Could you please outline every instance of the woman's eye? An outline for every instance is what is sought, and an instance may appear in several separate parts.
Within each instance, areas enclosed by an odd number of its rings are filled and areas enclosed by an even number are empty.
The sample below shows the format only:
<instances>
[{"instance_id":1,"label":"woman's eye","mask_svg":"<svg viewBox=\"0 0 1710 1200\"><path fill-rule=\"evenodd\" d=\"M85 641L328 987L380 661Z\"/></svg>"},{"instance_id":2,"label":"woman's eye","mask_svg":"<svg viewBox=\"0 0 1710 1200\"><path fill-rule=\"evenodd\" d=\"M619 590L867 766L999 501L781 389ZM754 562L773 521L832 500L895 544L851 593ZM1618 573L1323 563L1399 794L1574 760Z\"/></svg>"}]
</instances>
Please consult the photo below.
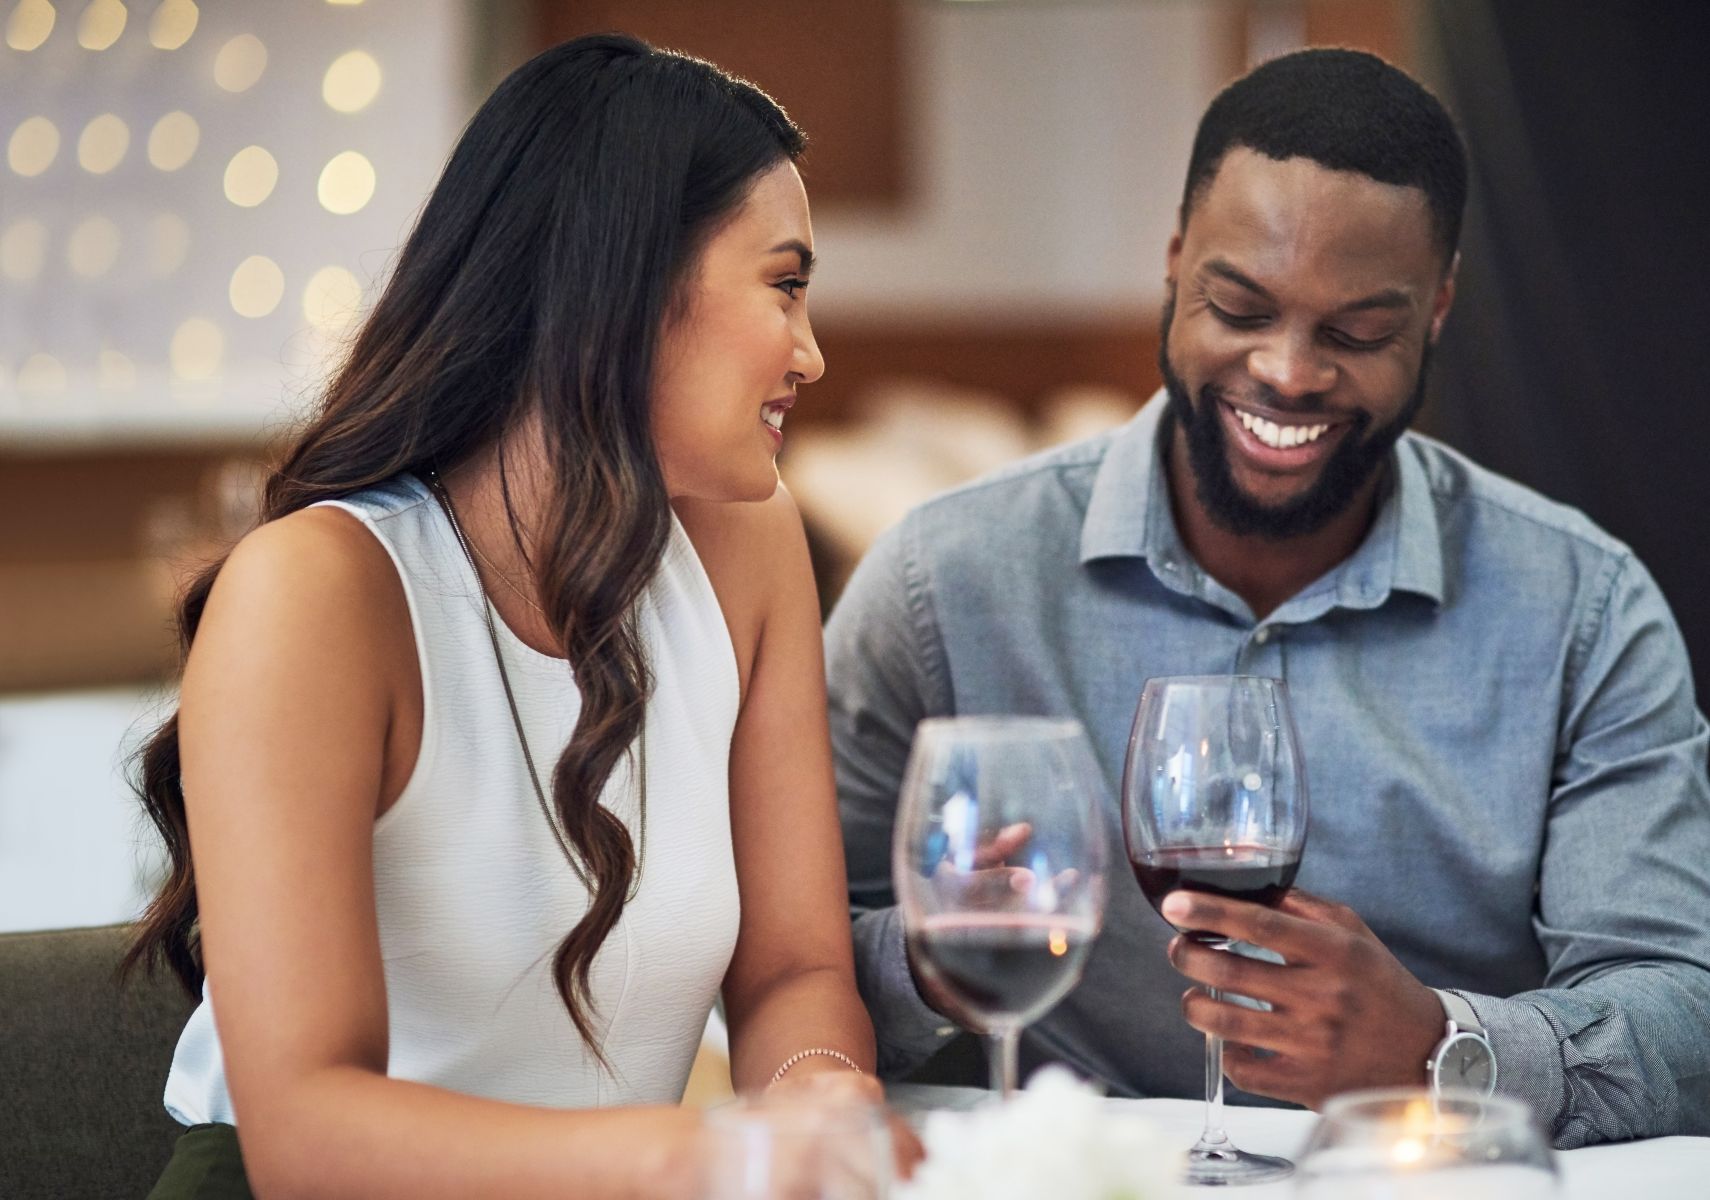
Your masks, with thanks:
<instances>
[{"instance_id":1,"label":"woman's eye","mask_svg":"<svg viewBox=\"0 0 1710 1200\"><path fill-rule=\"evenodd\" d=\"M782 280L775 285L793 299L799 296L807 287L809 282L806 278L798 277L793 277Z\"/></svg>"}]
</instances>

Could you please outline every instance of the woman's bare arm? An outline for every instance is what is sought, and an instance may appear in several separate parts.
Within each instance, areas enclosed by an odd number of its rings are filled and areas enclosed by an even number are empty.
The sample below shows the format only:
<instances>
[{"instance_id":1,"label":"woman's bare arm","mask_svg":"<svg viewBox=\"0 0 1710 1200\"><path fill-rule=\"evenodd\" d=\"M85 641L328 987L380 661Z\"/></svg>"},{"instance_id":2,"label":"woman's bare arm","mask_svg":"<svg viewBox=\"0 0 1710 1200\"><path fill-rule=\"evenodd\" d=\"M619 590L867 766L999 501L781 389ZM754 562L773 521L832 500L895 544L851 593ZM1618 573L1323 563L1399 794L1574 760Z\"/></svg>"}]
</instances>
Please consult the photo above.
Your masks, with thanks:
<instances>
[{"instance_id":1,"label":"woman's bare arm","mask_svg":"<svg viewBox=\"0 0 1710 1200\"><path fill-rule=\"evenodd\" d=\"M724 605L744 682L742 707L733 739L730 768L731 820L742 907L738 942L722 993L732 1037L732 1074L738 1090L762 1088L791 1054L817 1046L839 1050L870 1073L875 1062L871 1024L856 992L842 849L830 755L818 603L799 514L782 486L771 500L758 504L679 504L679 510ZM848 1068L833 1058L816 1056L790 1069L791 1079Z\"/></svg>"}]
</instances>

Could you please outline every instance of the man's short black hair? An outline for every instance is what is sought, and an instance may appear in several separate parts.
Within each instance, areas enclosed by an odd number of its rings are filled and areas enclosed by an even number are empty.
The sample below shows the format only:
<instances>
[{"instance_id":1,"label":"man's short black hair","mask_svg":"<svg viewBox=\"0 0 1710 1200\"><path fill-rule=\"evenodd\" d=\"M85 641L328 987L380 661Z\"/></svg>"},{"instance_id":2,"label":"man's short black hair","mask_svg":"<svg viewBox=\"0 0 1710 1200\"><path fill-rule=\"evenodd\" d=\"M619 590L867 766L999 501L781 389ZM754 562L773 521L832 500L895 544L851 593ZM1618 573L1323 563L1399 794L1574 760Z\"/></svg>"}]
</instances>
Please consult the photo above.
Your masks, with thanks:
<instances>
[{"instance_id":1,"label":"man's short black hair","mask_svg":"<svg viewBox=\"0 0 1710 1200\"><path fill-rule=\"evenodd\" d=\"M1353 50L1313 48L1272 59L1227 87L1214 99L1200 122L1190 159L1180 218L1184 228L1195 202L1231 148L1242 146L1279 161L1301 156L1328 168L1357 172L1383 183L1421 188L1432 213L1433 235L1447 262L1456 251L1467 191L1466 148L1452 119L1438 99L1411 77L1373 54Z\"/></svg>"}]
</instances>

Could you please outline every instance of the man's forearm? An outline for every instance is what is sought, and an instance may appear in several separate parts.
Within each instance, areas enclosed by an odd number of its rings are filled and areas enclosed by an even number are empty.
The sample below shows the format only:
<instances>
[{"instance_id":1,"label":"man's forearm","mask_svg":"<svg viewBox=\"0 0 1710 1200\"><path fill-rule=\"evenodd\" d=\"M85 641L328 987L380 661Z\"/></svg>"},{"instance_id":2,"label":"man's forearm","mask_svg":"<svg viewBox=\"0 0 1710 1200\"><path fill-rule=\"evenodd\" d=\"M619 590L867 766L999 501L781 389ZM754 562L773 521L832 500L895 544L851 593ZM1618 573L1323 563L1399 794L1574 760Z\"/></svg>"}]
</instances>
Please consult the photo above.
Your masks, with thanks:
<instances>
[{"instance_id":1,"label":"man's forearm","mask_svg":"<svg viewBox=\"0 0 1710 1200\"><path fill-rule=\"evenodd\" d=\"M908 965L903 923L900 910L894 906L858 914L853 924L859 993L872 1015L877 1038L879 1074L885 1078L899 1078L934 1054L957 1030L953 1023L926 1004L919 994Z\"/></svg>"},{"instance_id":2,"label":"man's forearm","mask_svg":"<svg viewBox=\"0 0 1710 1200\"><path fill-rule=\"evenodd\" d=\"M1498 1091L1526 1101L1558 1148L1567 1149L1600 1142L1674 1134L1710 1134L1710 988L1710 973L1682 963L1655 963L1618 969L1571 988L1544 989L1504 998L1465 993L1487 1031L1498 1060Z\"/></svg>"}]
</instances>

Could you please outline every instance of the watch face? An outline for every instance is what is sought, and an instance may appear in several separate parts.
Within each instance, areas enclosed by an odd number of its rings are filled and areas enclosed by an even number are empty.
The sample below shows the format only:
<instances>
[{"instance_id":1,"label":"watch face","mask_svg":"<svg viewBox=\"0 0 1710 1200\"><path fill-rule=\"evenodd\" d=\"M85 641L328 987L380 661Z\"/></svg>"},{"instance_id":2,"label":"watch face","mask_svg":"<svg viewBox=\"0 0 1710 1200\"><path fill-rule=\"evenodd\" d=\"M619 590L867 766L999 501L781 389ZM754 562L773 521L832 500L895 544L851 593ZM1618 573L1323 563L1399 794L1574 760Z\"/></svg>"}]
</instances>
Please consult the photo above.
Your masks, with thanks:
<instances>
[{"instance_id":1,"label":"watch face","mask_svg":"<svg viewBox=\"0 0 1710 1200\"><path fill-rule=\"evenodd\" d=\"M1438 1075L1439 1085L1443 1087L1459 1087L1487 1093L1494 1082L1494 1062L1488 1045L1478 1037L1465 1033L1455 1036L1442 1050Z\"/></svg>"}]
</instances>

